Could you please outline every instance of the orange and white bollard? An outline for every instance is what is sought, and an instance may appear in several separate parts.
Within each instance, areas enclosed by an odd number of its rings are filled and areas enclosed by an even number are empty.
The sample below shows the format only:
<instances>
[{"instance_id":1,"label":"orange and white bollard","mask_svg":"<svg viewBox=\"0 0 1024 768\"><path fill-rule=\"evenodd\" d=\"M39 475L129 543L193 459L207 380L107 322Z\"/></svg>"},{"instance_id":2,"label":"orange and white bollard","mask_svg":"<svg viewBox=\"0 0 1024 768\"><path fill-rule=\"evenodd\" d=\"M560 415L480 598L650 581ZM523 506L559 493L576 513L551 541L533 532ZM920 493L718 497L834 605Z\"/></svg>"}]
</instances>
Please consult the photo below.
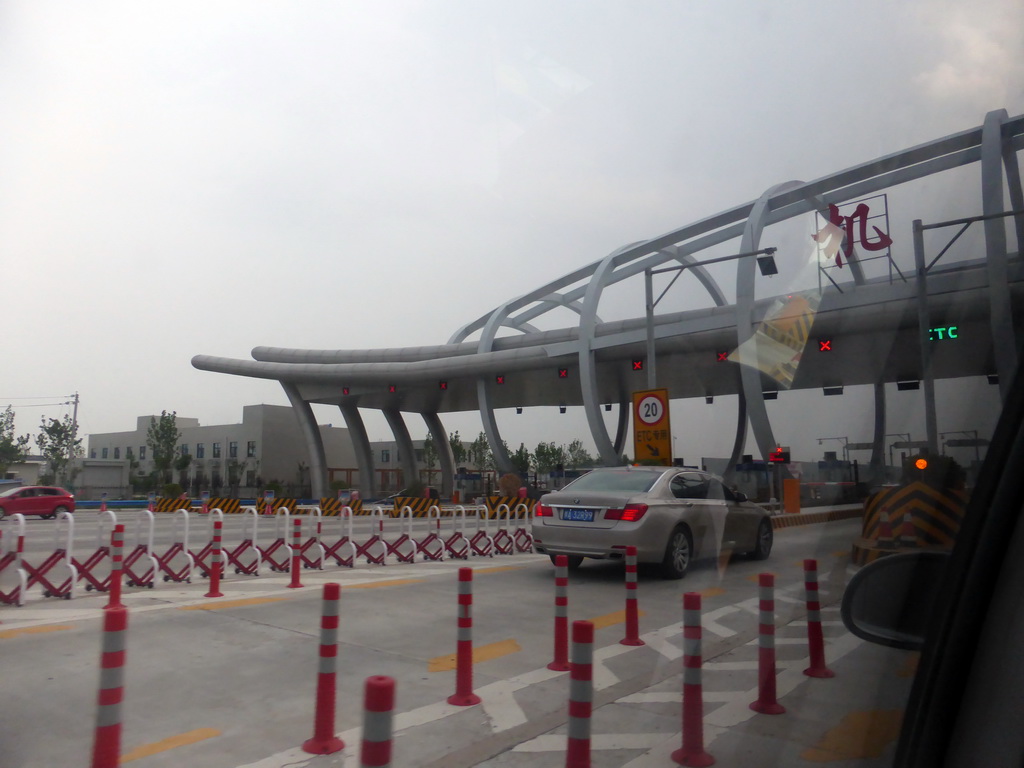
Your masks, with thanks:
<instances>
[{"instance_id":1,"label":"orange and white bollard","mask_svg":"<svg viewBox=\"0 0 1024 768\"><path fill-rule=\"evenodd\" d=\"M593 703L593 658L594 626L592 622L579 620L572 623L572 656L570 670L570 695L568 706L566 768L591 768L591 719Z\"/></svg>"},{"instance_id":2,"label":"orange and white bollard","mask_svg":"<svg viewBox=\"0 0 1024 768\"><path fill-rule=\"evenodd\" d=\"M360 768L386 768L391 767L393 723L393 714L395 695L395 682L393 678L385 676L372 676L366 679L364 689L364 709L360 756Z\"/></svg>"},{"instance_id":3,"label":"orange and white bollard","mask_svg":"<svg viewBox=\"0 0 1024 768\"><path fill-rule=\"evenodd\" d=\"M336 676L340 596L340 585L336 583L326 583L323 589L323 600L315 714L314 735L301 746L304 751L315 754L329 754L342 750L345 742L335 736L336 692Z\"/></svg>"},{"instance_id":4,"label":"orange and white bollard","mask_svg":"<svg viewBox=\"0 0 1024 768\"><path fill-rule=\"evenodd\" d=\"M671 757L675 762L685 766L711 766L716 760L704 750L703 725L701 594L690 592L683 595L683 652L682 747L672 753Z\"/></svg>"},{"instance_id":5,"label":"orange and white bollard","mask_svg":"<svg viewBox=\"0 0 1024 768\"><path fill-rule=\"evenodd\" d=\"M124 693L123 689L128 612L123 606L107 608L103 615L103 634L96 721L91 768L117 768L120 760L121 730L121 712Z\"/></svg>"},{"instance_id":6,"label":"orange and white bollard","mask_svg":"<svg viewBox=\"0 0 1024 768\"><path fill-rule=\"evenodd\" d=\"M120 608L124 607L121 601L123 572L124 524L116 524L111 534L111 566L110 589L108 603L105 609Z\"/></svg>"},{"instance_id":7,"label":"orange and white bollard","mask_svg":"<svg viewBox=\"0 0 1024 768\"><path fill-rule=\"evenodd\" d=\"M554 639L554 659L546 668L556 671L566 671L570 668L568 656L569 635L568 628L568 558L564 555L557 555L555 566Z\"/></svg>"},{"instance_id":8,"label":"orange and white bollard","mask_svg":"<svg viewBox=\"0 0 1024 768\"><path fill-rule=\"evenodd\" d=\"M626 631L626 637L619 643L628 646L637 646L646 645L639 635L637 589L637 548L631 545L626 548L625 580L626 594L625 619Z\"/></svg>"},{"instance_id":9,"label":"orange and white bollard","mask_svg":"<svg viewBox=\"0 0 1024 768\"><path fill-rule=\"evenodd\" d=\"M762 572L759 576L759 604L758 699L750 704L750 709L763 714L782 714L786 709L778 703L776 693L776 668L774 606L774 574Z\"/></svg>"},{"instance_id":10,"label":"orange and white bollard","mask_svg":"<svg viewBox=\"0 0 1024 768\"><path fill-rule=\"evenodd\" d=\"M464 567L459 569L458 578L457 650L456 657L456 692L447 699L448 703L458 706L470 706L481 702L480 697L473 692L473 657L472 622L472 568Z\"/></svg>"},{"instance_id":11,"label":"orange and white bollard","mask_svg":"<svg viewBox=\"0 0 1024 768\"><path fill-rule=\"evenodd\" d=\"M810 666L803 671L805 675L817 678L832 678L835 673L826 666L824 650L824 643L821 616L820 598L818 584L817 563L815 559L804 559L805 593L807 612L808 642Z\"/></svg>"},{"instance_id":12,"label":"orange and white bollard","mask_svg":"<svg viewBox=\"0 0 1024 768\"><path fill-rule=\"evenodd\" d=\"M300 580L301 566L301 518L296 515L293 519L292 547L291 566L291 580L287 588L302 588L303 586Z\"/></svg>"},{"instance_id":13,"label":"orange and white bollard","mask_svg":"<svg viewBox=\"0 0 1024 768\"><path fill-rule=\"evenodd\" d=\"M211 546L210 584L210 588L205 597L212 598L223 597L223 593L220 590L220 584L222 568L222 520L214 520Z\"/></svg>"}]
</instances>

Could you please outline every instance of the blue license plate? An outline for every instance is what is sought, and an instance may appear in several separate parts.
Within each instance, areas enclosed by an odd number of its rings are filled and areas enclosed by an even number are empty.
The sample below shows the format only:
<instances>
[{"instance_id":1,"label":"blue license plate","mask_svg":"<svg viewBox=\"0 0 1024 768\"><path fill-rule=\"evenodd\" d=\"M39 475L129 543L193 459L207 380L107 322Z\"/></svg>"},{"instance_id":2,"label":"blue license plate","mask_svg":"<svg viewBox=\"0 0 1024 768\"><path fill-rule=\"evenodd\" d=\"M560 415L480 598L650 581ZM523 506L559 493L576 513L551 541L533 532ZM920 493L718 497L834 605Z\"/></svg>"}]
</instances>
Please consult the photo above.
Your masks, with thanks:
<instances>
[{"instance_id":1,"label":"blue license plate","mask_svg":"<svg viewBox=\"0 0 1024 768\"><path fill-rule=\"evenodd\" d=\"M592 522L595 517L595 510L591 509L564 509L562 515L562 519L566 521L575 521Z\"/></svg>"}]
</instances>

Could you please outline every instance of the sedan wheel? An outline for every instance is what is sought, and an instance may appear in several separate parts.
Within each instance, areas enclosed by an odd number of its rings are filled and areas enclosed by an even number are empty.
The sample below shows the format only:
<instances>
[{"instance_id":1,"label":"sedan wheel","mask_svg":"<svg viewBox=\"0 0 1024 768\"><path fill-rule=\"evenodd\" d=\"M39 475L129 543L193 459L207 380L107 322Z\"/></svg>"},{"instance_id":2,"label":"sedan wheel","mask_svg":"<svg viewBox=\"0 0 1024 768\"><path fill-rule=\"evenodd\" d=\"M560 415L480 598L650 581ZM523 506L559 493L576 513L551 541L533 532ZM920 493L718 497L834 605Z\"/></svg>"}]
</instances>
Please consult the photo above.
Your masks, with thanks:
<instances>
[{"instance_id":1,"label":"sedan wheel","mask_svg":"<svg viewBox=\"0 0 1024 768\"><path fill-rule=\"evenodd\" d=\"M766 560L770 555L773 544L773 526L770 520L766 519L762 519L758 527L755 549L750 553L753 560Z\"/></svg>"},{"instance_id":2,"label":"sedan wheel","mask_svg":"<svg viewBox=\"0 0 1024 768\"><path fill-rule=\"evenodd\" d=\"M58 517L62 513L64 513L68 511L66 507L62 506L57 506L54 510L49 517L52 519Z\"/></svg>"},{"instance_id":3,"label":"sedan wheel","mask_svg":"<svg viewBox=\"0 0 1024 768\"><path fill-rule=\"evenodd\" d=\"M660 569L662 577L666 579L681 579L688 569L692 556L692 542L689 531L682 527L678 527L672 532Z\"/></svg>"}]
</instances>

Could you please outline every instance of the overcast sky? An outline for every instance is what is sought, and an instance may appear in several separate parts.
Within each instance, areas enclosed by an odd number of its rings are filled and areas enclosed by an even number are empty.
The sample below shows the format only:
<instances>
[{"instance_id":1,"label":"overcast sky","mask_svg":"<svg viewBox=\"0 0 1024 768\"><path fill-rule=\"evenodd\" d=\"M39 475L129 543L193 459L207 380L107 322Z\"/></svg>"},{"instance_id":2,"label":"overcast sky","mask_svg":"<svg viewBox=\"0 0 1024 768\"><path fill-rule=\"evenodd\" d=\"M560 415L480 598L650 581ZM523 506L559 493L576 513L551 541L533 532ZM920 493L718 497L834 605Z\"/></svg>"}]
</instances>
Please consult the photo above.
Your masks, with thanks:
<instances>
[{"instance_id":1,"label":"overcast sky","mask_svg":"<svg viewBox=\"0 0 1024 768\"><path fill-rule=\"evenodd\" d=\"M869 0L862 2L533 1L187 2L1 0L0 5L0 246L4 326L0 406L14 404L19 431L36 433L41 416L62 417L68 395L80 393L79 422L84 433L131 430L138 415L174 410L208 424L239 422L245 403L287 403L278 384L196 371L189 359L198 353L248 358L252 347L370 348L442 343L467 320L627 243L645 239L751 199L781 180L816 178L875 157L980 124L991 108L1024 113L1024 5L1018 0ZM581 413L557 423L524 421L505 435L509 443L583 438ZM686 450L721 456L731 444L732 415L721 447L692 444ZM445 423L475 437L479 418L457 417ZM382 421L369 421L371 439L386 436Z\"/></svg>"}]
</instances>

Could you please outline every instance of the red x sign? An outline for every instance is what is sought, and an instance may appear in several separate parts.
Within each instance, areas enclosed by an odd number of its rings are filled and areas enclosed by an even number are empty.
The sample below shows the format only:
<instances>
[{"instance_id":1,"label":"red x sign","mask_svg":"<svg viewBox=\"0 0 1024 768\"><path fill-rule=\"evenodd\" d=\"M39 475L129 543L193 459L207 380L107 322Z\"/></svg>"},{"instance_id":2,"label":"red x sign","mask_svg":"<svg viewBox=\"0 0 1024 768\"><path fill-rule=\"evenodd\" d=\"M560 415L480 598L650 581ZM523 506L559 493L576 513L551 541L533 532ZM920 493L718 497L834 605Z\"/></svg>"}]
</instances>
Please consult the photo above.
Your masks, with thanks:
<instances>
[{"instance_id":1,"label":"red x sign","mask_svg":"<svg viewBox=\"0 0 1024 768\"><path fill-rule=\"evenodd\" d=\"M728 360L728 352L717 352L717 362L723 362Z\"/></svg>"},{"instance_id":2,"label":"red x sign","mask_svg":"<svg viewBox=\"0 0 1024 768\"><path fill-rule=\"evenodd\" d=\"M504 384L505 383L505 379L504 375L496 375L496 383L500 385Z\"/></svg>"},{"instance_id":3,"label":"red x sign","mask_svg":"<svg viewBox=\"0 0 1024 768\"><path fill-rule=\"evenodd\" d=\"M638 359L632 361L634 371L643 371L643 359Z\"/></svg>"},{"instance_id":4,"label":"red x sign","mask_svg":"<svg viewBox=\"0 0 1024 768\"><path fill-rule=\"evenodd\" d=\"M558 371L558 377L563 379L568 377L568 369L566 368L559 368Z\"/></svg>"},{"instance_id":5,"label":"red x sign","mask_svg":"<svg viewBox=\"0 0 1024 768\"><path fill-rule=\"evenodd\" d=\"M832 351L831 344L831 339L818 339L819 347L819 351Z\"/></svg>"}]
</instances>

